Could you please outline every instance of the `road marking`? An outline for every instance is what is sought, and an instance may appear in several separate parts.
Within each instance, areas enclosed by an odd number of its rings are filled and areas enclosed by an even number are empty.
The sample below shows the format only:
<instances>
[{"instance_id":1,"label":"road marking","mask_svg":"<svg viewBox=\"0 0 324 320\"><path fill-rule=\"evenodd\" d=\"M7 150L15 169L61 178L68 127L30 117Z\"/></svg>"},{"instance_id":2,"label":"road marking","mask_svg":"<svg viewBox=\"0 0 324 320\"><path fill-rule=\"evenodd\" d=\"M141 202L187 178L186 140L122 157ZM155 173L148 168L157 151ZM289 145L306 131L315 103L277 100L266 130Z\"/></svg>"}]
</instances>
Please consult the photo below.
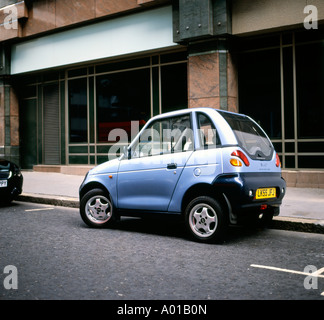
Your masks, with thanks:
<instances>
[{"instance_id":1,"label":"road marking","mask_svg":"<svg viewBox=\"0 0 324 320\"><path fill-rule=\"evenodd\" d=\"M324 271L324 267L320 269L319 269L313 273L311 274L314 275L314 274L318 275L322 274Z\"/></svg>"},{"instance_id":2,"label":"road marking","mask_svg":"<svg viewBox=\"0 0 324 320\"><path fill-rule=\"evenodd\" d=\"M317 272L310 273L298 271L288 269L284 269L275 267L259 265L252 264L250 265L251 267L267 269L271 270L284 272L296 274L300 274L302 275L316 277L320 278L324 278L324 275L321 275L322 272L324 272L324 268L322 268L316 271Z\"/></svg>"},{"instance_id":3,"label":"road marking","mask_svg":"<svg viewBox=\"0 0 324 320\"><path fill-rule=\"evenodd\" d=\"M324 267L312 273L310 273L298 271L288 269L284 269L275 267L252 264L251 263L250 267L260 268L277 271L285 272L289 273L298 274L320 278L324 278L324 275L321 274L324 272ZM323 292L319 295L324 296L324 292Z\"/></svg>"},{"instance_id":4,"label":"road marking","mask_svg":"<svg viewBox=\"0 0 324 320\"><path fill-rule=\"evenodd\" d=\"M28 209L24 211L26 212L30 212L41 211L52 210L55 208L53 207L47 207L49 208L45 208L33 209Z\"/></svg>"}]
</instances>

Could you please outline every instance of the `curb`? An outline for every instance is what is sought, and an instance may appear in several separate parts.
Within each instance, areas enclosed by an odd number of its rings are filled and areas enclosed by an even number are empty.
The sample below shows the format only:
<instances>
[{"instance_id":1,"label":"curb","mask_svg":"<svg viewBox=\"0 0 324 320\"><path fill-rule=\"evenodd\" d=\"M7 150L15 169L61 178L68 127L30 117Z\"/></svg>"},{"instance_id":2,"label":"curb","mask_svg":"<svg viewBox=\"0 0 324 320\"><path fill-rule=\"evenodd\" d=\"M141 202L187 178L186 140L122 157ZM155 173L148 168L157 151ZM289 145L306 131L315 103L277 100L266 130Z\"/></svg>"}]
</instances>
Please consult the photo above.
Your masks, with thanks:
<instances>
[{"instance_id":1,"label":"curb","mask_svg":"<svg viewBox=\"0 0 324 320\"><path fill-rule=\"evenodd\" d=\"M77 198L73 198L57 196L49 196L43 195L37 194L39 195L31 194L24 193L20 195L19 195L17 199L15 200L19 201L35 203L52 205L55 206L60 206L74 208L79 208L79 199Z\"/></svg>"},{"instance_id":2,"label":"curb","mask_svg":"<svg viewBox=\"0 0 324 320\"><path fill-rule=\"evenodd\" d=\"M271 224L268 228L275 229L291 231L296 231L310 233L324 234L324 220L315 220L298 218L282 217L278 216L280 217L274 217Z\"/></svg>"},{"instance_id":3,"label":"curb","mask_svg":"<svg viewBox=\"0 0 324 320\"><path fill-rule=\"evenodd\" d=\"M324 234L324 220L315 220L298 218L284 217L280 216L278 217L274 217L270 226L269 227L270 229L274 229L292 231L311 233ZM79 208L79 198L73 198L57 196L49 196L38 194L31 194L23 193L15 200L19 201L51 205L56 206L60 206L74 208Z\"/></svg>"}]
</instances>

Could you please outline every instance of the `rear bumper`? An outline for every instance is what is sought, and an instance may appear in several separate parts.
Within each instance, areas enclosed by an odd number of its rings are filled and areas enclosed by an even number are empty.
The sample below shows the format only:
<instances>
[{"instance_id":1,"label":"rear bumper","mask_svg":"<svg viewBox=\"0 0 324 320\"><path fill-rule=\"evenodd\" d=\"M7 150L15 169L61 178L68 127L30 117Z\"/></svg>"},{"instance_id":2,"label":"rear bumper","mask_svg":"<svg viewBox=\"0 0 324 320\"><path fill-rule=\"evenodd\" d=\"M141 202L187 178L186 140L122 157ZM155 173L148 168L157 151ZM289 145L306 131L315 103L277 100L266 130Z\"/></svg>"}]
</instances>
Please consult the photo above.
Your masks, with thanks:
<instances>
[{"instance_id":1,"label":"rear bumper","mask_svg":"<svg viewBox=\"0 0 324 320\"><path fill-rule=\"evenodd\" d=\"M219 193L220 191L226 198L229 203L232 212L236 215L245 215L260 210L261 206L267 205L268 208L273 208L274 215L278 215L280 206L284 197L286 190L286 181L281 177L281 173L242 173L240 174L219 175L215 180L214 185ZM255 199L256 190L260 188L276 188L276 197L267 199Z\"/></svg>"},{"instance_id":2,"label":"rear bumper","mask_svg":"<svg viewBox=\"0 0 324 320\"><path fill-rule=\"evenodd\" d=\"M8 178L8 183L7 187L1 188L0 189L0 194L1 200L6 201L10 201L14 199L19 195L22 193L23 181L23 177L21 176L19 177L13 177L9 179Z\"/></svg>"}]
</instances>

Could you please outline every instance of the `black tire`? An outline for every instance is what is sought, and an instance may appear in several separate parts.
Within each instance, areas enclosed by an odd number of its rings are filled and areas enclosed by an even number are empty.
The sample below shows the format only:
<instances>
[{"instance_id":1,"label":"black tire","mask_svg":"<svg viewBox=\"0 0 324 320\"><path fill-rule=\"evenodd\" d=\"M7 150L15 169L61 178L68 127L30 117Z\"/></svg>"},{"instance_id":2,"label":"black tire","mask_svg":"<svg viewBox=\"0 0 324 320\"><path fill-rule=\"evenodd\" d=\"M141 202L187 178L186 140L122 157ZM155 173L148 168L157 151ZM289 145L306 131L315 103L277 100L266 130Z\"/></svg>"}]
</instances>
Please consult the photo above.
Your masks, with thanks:
<instances>
[{"instance_id":1,"label":"black tire","mask_svg":"<svg viewBox=\"0 0 324 320\"><path fill-rule=\"evenodd\" d=\"M10 206L12 202L14 199L11 197L10 197L6 199L1 199L0 202L0 206L5 206L3 207L7 206Z\"/></svg>"},{"instance_id":2,"label":"black tire","mask_svg":"<svg viewBox=\"0 0 324 320\"><path fill-rule=\"evenodd\" d=\"M101 189L94 189L87 192L82 198L80 202L80 214L82 219L88 226L97 228L101 228L105 227L112 226L116 219L115 219L112 200L108 194Z\"/></svg>"},{"instance_id":3,"label":"black tire","mask_svg":"<svg viewBox=\"0 0 324 320\"><path fill-rule=\"evenodd\" d=\"M226 213L220 204L214 199L210 197L206 196L199 196L191 201L187 206L185 212L185 221L186 227L190 234L192 238L200 242L213 243L223 241L228 225L228 221Z\"/></svg>"}]
</instances>

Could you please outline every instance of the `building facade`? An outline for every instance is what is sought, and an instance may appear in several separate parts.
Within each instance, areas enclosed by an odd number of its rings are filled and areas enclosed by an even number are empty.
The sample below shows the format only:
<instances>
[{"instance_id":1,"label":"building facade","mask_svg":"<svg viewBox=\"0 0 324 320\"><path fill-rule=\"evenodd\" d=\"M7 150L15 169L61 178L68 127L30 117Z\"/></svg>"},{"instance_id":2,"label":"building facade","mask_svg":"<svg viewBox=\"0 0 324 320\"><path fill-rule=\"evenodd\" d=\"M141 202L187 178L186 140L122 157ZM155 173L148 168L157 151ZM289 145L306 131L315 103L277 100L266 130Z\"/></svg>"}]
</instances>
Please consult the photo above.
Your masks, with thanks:
<instances>
[{"instance_id":1,"label":"building facade","mask_svg":"<svg viewBox=\"0 0 324 320\"><path fill-rule=\"evenodd\" d=\"M108 160L110 149L116 142L116 137L108 136L114 128L123 128L128 134L128 140L133 135L131 123L136 121L139 129L151 116L176 109L207 106L247 114L257 120L269 135L279 153L288 183L324 187L324 35L324 1L290 0L286 1L274 0L257 1L249 0L73 0L0 0L0 156L13 160L26 169L31 169L36 165L59 166L86 165L93 166Z\"/></svg>"}]
</instances>

